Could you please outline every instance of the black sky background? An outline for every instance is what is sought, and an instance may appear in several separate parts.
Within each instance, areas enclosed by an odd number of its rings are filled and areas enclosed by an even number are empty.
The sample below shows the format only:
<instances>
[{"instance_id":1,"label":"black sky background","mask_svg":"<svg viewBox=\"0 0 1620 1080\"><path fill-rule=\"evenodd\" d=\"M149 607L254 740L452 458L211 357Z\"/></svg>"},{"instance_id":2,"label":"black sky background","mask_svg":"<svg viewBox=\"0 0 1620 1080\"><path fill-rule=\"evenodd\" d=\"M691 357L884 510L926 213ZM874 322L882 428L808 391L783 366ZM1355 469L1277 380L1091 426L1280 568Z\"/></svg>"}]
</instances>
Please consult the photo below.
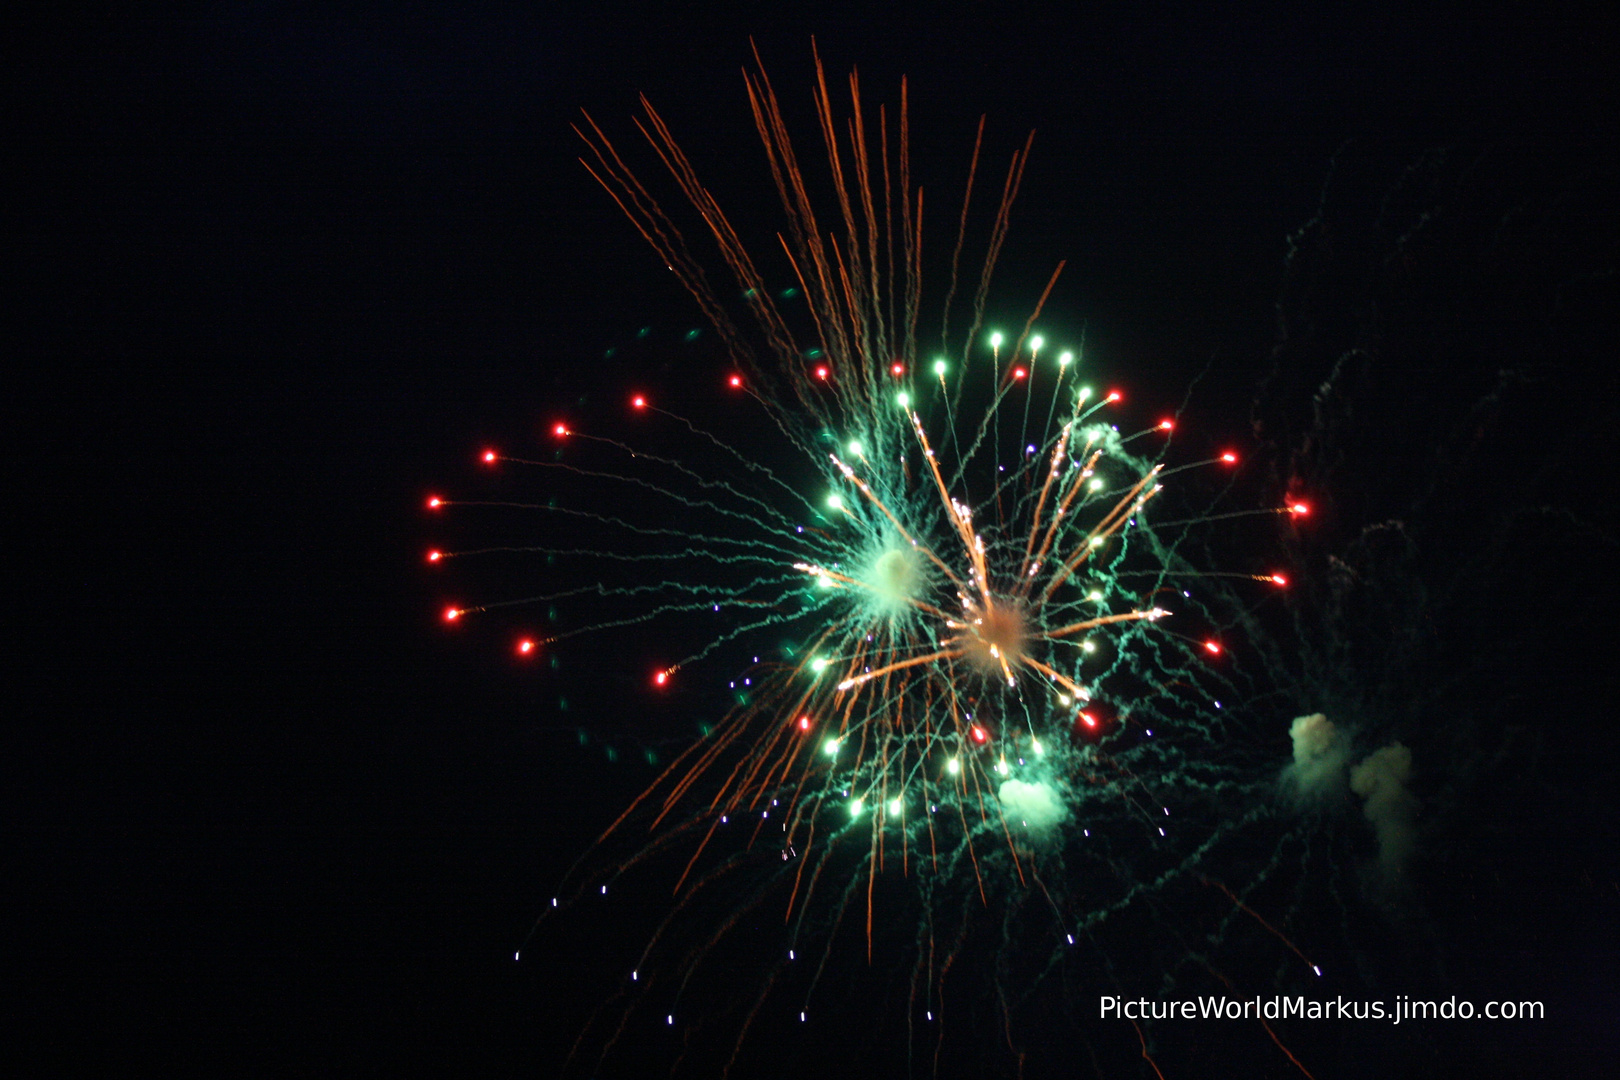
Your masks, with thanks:
<instances>
[{"instance_id":1,"label":"black sky background","mask_svg":"<svg viewBox=\"0 0 1620 1080\"><path fill-rule=\"evenodd\" d=\"M1038 130L999 292L1033 296L1058 258L1071 260L1052 305L1087 330L1087 350L1167 407L1212 356L1257 374L1272 343L1286 238L1312 216L1335 154L1351 146L1364 170L1391 176L1433 146L1504 147L1570 177L1614 176L1613 37L1598 19L1509 4L1457 16L1245 12L1194 16L1146 4L1045 18L990 4L860 13L742 6L690 16L500 3L455 5L199 4L157 15L86 9L19 26L12 42L7 268L11 289L6 539L12 632L6 759L4 1016L31 1071L201 1069L217 1073L550 1075L603 976L585 942L539 964L509 960L561 872L650 773L578 747L579 717L556 712L559 687L608 708L580 685L592 662L556 673L508 662L500 636L445 632L436 619L445 591L421 563L437 527L418 510L427 492L475 483L474 451L527 438L556 404L620 392L626 372L599 359L643 324L677 333L698 315L574 158L580 106L626 138L638 91L658 105L724 203L774 229L773 204L738 75L753 36L789 108L804 110L811 34L833 73L855 65L877 99L909 75L919 175L946 186L959 176L977 116L987 112L991 162ZM1614 1051L1616 877L1612 678L1587 668L1578 687L1556 672L1556 715L1580 710L1593 753L1558 776L1567 824L1545 894L1523 880L1529 854L1499 855L1515 887L1493 894L1469 940L1501 943L1502 972L1579 979L1582 1011L1511 1037L1496 1066L1585 1065L1601 1030ZM1571 567L1589 597L1613 594L1610 562ZM1379 1062L1346 1050L1314 1075L1369 1075ZM1552 903L1551 937L1526 938L1524 903ZM1234 437L1246 431L1246 381L1228 393ZM1588 477L1601 493L1614 483L1605 441ZM1591 396L1612 399L1613 374L1594 374ZM1526 994L1574 1001L1575 990L1529 986ZM626 690L624 709L663 708ZM1590 401L1566 418L1590 426Z\"/></svg>"}]
</instances>

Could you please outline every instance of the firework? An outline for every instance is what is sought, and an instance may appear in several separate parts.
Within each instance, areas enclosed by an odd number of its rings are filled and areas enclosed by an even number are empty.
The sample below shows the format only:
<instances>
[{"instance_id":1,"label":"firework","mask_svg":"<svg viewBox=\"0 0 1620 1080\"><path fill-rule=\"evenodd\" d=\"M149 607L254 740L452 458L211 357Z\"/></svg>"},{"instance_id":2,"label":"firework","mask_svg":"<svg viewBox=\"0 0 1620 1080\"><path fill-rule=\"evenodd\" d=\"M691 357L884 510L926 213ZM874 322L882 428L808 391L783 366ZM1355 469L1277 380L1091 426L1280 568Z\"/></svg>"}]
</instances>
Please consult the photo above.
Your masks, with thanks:
<instances>
[{"instance_id":1,"label":"firework","mask_svg":"<svg viewBox=\"0 0 1620 1080\"><path fill-rule=\"evenodd\" d=\"M1198 570L1181 552L1208 523L1251 514L1304 515L1306 505L1221 512L1168 497L1174 473L1235 464L1227 450L1171 461L1172 418L1124 435L1116 424L1122 394L1089 384L1081 351L1048 347L1036 327L1062 265L1010 337L987 326L987 297L1031 144L1012 154L992 210L981 267L959 291L984 129L974 139L950 264L936 297L923 287L923 193L912 184L905 84L897 113L867 113L852 75L848 119L839 118L818 60L815 99L833 211L819 209L771 85L762 73L747 76L748 97L787 220L778 273L762 268L650 104L637 124L734 277L742 316L711 281L678 225L593 119L581 121L586 165L694 298L723 341L730 366L714 377L787 448L759 454L639 392L627 402L629 436L562 419L551 424L549 460L485 451L485 462L543 473L545 541L429 554L433 562L519 550L569 574L569 583L527 598L450 607L447 620L522 604L588 603L591 616L516 643L525 656L642 627L690 645L646 676L659 689L724 682L733 702L607 829L552 906L604 898L623 876L664 872L671 900L627 973L627 1006L597 1024L589 1052L603 1058L639 1022L681 1023L694 974L719 954L742 913L770 912L779 930L759 968L727 1065L764 1009L811 1024L821 1011L828 960L853 923L868 962L903 954L908 1040L940 1053L951 971L961 955L982 947L1020 962L1032 984L1060 969L1064 951L1146 897L1195 879L1209 852L1262 817L1239 764L1251 740L1235 736L1221 700L1231 690L1204 585L1221 576L1282 588L1281 573ZM712 909L717 918L694 936L681 930ZM1005 1000L999 1020L1014 1041Z\"/></svg>"}]
</instances>

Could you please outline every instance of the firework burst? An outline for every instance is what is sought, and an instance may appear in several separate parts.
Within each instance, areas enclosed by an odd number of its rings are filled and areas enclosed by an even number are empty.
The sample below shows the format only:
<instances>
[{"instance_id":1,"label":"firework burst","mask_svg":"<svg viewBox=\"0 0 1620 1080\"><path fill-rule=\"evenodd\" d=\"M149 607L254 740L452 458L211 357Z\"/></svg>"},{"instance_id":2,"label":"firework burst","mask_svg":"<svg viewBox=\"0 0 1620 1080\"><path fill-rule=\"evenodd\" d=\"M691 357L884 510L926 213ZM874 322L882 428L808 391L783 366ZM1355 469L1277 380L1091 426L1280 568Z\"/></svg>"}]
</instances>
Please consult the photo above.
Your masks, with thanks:
<instances>
[{"instance_id":1,"label":"firework burst","mask_svg":"<svg viewBox=\"0 0 1620 1080\"><path fill-rule=\"evenodd\" d=\"M674 898L630 969L625 1007L581 1040L604 1057L644 1013L675 1027L692 978L745 913L770 909L780 922L727 1063L770 1000L808 1024L841 927L857 922L868 961L880 958L886 926L905 924L907 1030L930 1024L937 1067L950 969L980 943L974 913L990 911L992 952L1030 949L1032 982L1058 971L1064 951L1145 896L1193 879L1207 853L1262 815L1230 812L1245 784L1222 702L1221 645L1200 587L1212 577L1251 578L1267 590L1287 584L1275 572L1200 572L1180 552L1207 522L1250 514L1305 514L1305 505L1212 514L1209 504L1155 518L1173 473L1236 463L1228 451L1170 465L1171 419L1126 436L1108 419L1122 395L1086 385L1078 352L1048 348L1035 326L1063 267L1060 263L1013 338L986 329L987 295L1030 149L1027 141L1007 167L970 297L956 298L984 132L979 124L942 298L924 303L922 192L912 184L905 84L897 113L868 114L852 75L849 118L840 121L818 60L814 98L832 196L831 229L816 207L776 96L763 72L747 76L748 99L789 225L779 244L791 286L774 286L649 103L637 126L718 247L747 316L735 318L676 224L593 119L583 118L584 162L699 305L722 339L732 366L720 379L767 418L799 464L779 467L639 393L628 406L676 449L652 451L563 420L552 425L557 454L545 461L486 452L487 463L529 466L548 475L547 543L430 554L432 561L517 549L575 567L570 584L528 599L449 607L447 620L524 603L590 602L592 616L516 644L523 655L555 651L571 638L709 619L726 620L650 678L660 689L729 667L732 708L679 754L598 840L552 906L603 896L624 875L665 866ZM693 944L680 930L708 903L726 913ZM938 334L922 344L923 312L938 311ZM999 1021L1011 1045L1015 1020L1004 996Z\"/></svg>"}]
</instances>

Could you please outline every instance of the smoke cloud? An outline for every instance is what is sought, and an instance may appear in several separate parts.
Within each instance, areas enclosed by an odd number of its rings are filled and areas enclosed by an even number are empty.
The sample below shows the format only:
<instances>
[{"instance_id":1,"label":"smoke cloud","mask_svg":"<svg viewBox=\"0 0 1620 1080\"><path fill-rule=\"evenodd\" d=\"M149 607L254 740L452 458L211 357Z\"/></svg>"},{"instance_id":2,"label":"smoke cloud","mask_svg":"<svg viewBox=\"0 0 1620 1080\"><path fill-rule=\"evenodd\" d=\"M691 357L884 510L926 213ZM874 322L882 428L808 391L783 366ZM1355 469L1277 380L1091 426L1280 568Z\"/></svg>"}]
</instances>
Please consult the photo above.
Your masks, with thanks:
<instances>
[{"instance_id":1,"label":"smoke cloud","mask_svg":"<svg viewBox=\"0 0 1620 1080\"><path fill-rule=\"evenodd\" d=\"M1418 848L1416 820L1420 801L1406 788L1412 773L1412 754L1399 741L1377 749L1353 767L1349 767L1349 741L1323 713L1295 718L1290 727L1293 761L1282 770L1282 788L1302 808L1347 802L1351 793L1363 800L1362 812L1373 828L1378 844L1373 889L1388 895L1401 881Z\"/></svg>"},{"instance_id":2,"label":"smoke cloud","mask_svg":"<svg viewBox=\"0 0 1620 1080\"><path fill-rule=\"evenodd\" d=\"M1283 787L1299 801L1318 801L1343 797L1348 749L1333 723L1322 712L1293 719L1290 729L1294 761L1283 770Z\"/></svg>"},{"instance_id":3,"label":"smoke cloud","mask_svg":"<svg viewBox=\"0 0 1620 1080\"><path fill-rule=\"evenodd\" d=\"M1412 771L1412 755L1405 746L1397 742L1373 752L1350 772L1350 787L1354 793L1365 800L1363 812L1374 828L1379 844L1378 870L1387 889L1399 883L1416 850L1416 819L1419 803L1406 787Z\"/></svg>"}]
</instances>

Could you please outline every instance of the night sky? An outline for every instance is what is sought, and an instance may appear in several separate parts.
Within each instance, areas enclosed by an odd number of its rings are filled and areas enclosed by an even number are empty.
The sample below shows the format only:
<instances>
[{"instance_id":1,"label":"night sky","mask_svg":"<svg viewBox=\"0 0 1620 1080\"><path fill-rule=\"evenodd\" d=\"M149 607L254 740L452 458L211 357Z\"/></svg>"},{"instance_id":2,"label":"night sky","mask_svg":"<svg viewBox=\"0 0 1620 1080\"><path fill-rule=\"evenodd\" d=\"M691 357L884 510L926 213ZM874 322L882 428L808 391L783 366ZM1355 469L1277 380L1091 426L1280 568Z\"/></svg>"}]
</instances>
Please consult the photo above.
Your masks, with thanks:
<instances>
[{"instance_id":1,"label":"night sky","mask_svg":"<svg viewBox=\"0 0 1620 1080\"><path fill-rule=\"evenodd\" d=\"M512 660L504 622L444 630L438 612L456 592L422 560L447 529L421 510L428 492L489 491L474 456L486 443L526 452L558 409L599 410L641 385L698 401L725 365L711 336L681 344L701 316L577 160L580 107L629 147L639 92L657 106L747 236L771 242L780 214L742 92L752 36L810 154L810 37L834 75L856 67L873 102L909 77L915 171L930 191L958 186L981 113L992 172L1035 129L1035 149L993 295L1018 320L1061 258L1069 263L1047 310L1149 409L1175 408L1196 379L1210 430L1270 453L1277 482L1317 483L1325 530L1299 560L1324 572L1359 528L1394 517L1413 522L1421 551L1409 572L1435 603L1426 664L1360 706L1411 705L1411 716L1379 721L1415 747L1427 822L1421 913L1385 934L1365 909L1346 917L1382 946L1333 959L1381 992L1544 999L1547 1021L1381 1041L1352 1023L1298 1037L1312 1076L1600 1075L1620 1049L1620 817L1613 662L1589 660L1609 636L1615 573L1615 39L1605 22L1537 6L1489 5L1465 17L1245 13L1193 16L1150 4L1053 20L990 4L840 14L820 6L743 5L690 17L502 3L313 5L238 2L143 18L104 9L31 23L12 40L6 261L10 287L6 486L11 642L4 725L5 1056L33 1074L555 1075L586 1014L623 976L604 963L618 924L601 915L511 961L564 870L653 774L642 756L678 748L706 701L650 695L606 646L563 653L557 668ZM1158 1031L1165 1077L1218 1076L1229 1052L1248 1075L1300 1076L1259 1028ZM854 1033L776 1045L773 1025L733 1075L801 1075L905 1059L860 1049L903 1028L853 1015ZM1072 1024L1037 1042L1026 1075L1152 1075L1128 1026ZM663 1075L677 1043L662 1033L631 1043L613 1075ZM1016 1068L988 1029L942 1075ZM1366 349L1346 400L1316 394L1338 355ZM1317 708L1297 683L1281 690L1276 760L1287 760L1287 718ZM1402 229L1427 215L1436 225L1408 245ZM1438 700L1465 719L1437 727Z\"/></svg>"}]
</instances>

